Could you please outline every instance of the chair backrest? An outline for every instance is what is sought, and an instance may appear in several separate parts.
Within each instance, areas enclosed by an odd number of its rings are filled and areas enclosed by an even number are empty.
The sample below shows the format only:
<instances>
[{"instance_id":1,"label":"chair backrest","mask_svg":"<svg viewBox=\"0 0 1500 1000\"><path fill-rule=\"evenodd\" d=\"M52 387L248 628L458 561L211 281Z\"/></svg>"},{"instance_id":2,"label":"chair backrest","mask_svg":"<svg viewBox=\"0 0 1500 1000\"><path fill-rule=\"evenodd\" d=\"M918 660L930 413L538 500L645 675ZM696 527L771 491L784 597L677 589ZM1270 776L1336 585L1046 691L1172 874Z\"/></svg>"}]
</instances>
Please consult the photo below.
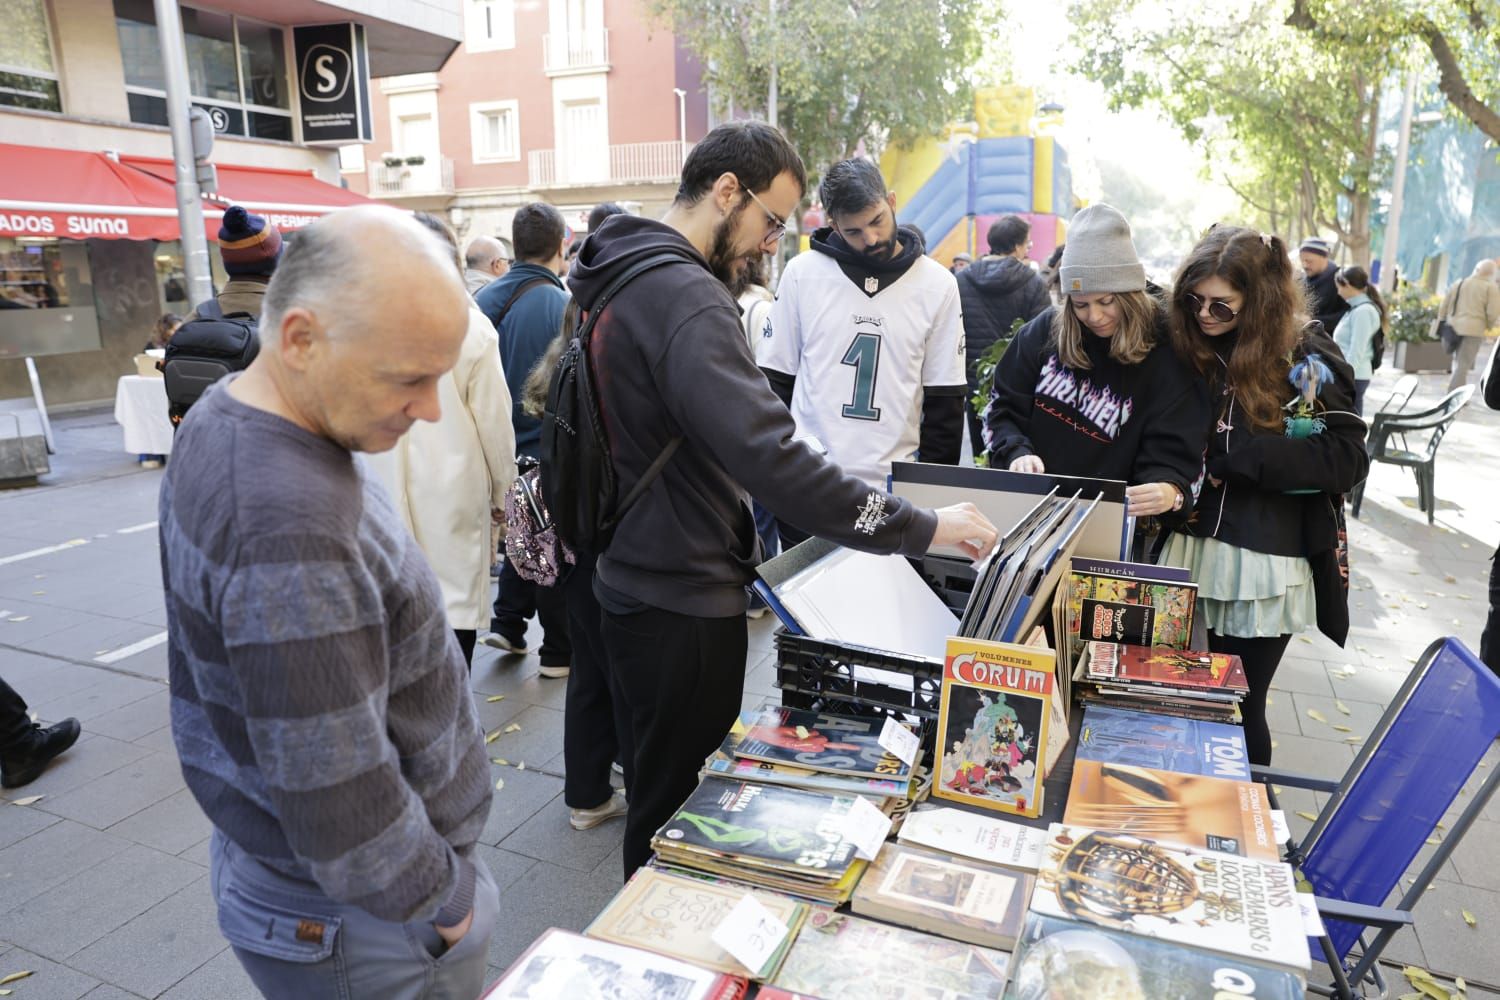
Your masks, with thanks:
<instances>
[{"instance_id":1,"label":"chair backrest","mask_svg":"<svg viewBox=\"0 0 1500 1000\"><path fill-rule=\"evenodd\" d=\"M1425 457L1430 459L1435 456L1443 438L1473 394L1476 388L1470 384L1451 391L1441 402L1442 418L1434 427L1425 449Z\"/></svg>"},{"instance_id":2,"label":"chair backrest","mask_svg":"<svg viewBox=\"0 0 1500 1000\"><path fill-rule=\"evenodd\" d=\"M1303 871L1318 895L1373 906L1383 906L1500 732L1500 679L1456 638L1436 640L1420 658L1309 833ZM1403 909L1415 902L1464 832L1457 823L1438 847L1438 854L1403 898ZM1328 919L1326 929L1340 958L1345 957L1365 926ZM1500 770L1487 776L1483 791L1472 801L1477 805L1500 784Z\"/></svg>"},{"instance_id":3,"label":"chair backrest","mask_svg":"<svg viewBox=\"0 0 1500 1000\"><path fill-rule=\"evenodd\" d=\"M1408 374L1401 377L1395 385L1390 395L1377 412L1384 413L1402 413L1419 386L1421 378L1416 374Z\"/></svg>"}]
</instances>

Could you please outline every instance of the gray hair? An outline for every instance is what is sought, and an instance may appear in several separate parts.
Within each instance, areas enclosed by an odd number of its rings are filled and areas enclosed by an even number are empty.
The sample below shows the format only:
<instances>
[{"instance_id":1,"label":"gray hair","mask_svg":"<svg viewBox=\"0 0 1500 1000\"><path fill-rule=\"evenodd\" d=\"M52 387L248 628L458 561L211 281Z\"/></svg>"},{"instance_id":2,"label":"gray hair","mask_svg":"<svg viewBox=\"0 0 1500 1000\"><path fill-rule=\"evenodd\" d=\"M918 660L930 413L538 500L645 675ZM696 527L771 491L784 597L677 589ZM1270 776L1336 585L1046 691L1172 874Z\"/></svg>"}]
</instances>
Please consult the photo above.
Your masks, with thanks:
<instances>
[{"instance_id":1,"label":"gray hair","mask_svg":"<svg viewBox=\"0 0 1500 1000\"><path fill-rule=\"evenodd\" d=\"M1473 276L1484 279L1491 280L1495 278L1497 268L1495 261L1488 259L1481 259L1475 266L1473 272Z\"/></svg>"}]
</instances>

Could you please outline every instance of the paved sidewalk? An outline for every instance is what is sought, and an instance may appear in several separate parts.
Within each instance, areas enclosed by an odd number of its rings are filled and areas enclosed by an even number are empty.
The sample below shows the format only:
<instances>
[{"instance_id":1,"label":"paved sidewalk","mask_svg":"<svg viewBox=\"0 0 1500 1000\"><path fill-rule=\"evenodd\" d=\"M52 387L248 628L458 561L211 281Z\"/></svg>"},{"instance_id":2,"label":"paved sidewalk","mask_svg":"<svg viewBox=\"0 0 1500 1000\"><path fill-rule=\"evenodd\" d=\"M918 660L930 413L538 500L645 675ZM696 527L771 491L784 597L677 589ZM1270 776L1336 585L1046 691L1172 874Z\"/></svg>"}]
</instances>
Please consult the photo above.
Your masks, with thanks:
<instances>
[{"instance_id":1,"label":"paved sidewalk","mask_svg":"<svg viewBox=\"0 0 1500 1000\"><path fill-rule=\"evenodd\" d=\"M35 976L12 985L15 1000L156 997L232 1000L256 996L219 934L207 887L207 823L183 785L170 738L162 603L154 521L160 472L140 471L120 449L120 431L103 410L56 420L61 453L46 486L0 493L0 672L46 721L76 714L85 726L81 742L33 785L5 797L45 796L27 808L0 803L0 975L31 969ZM1366 733L1412 661L1434 637L1454 633L1476 648L1486 606L1487 561L1500 536L1500 463L1494 459L1500 416L1474 405L1444 442L1437 480L1438 524L1430 529L1415 509L1411 475L1382 466L1371 477L1362 521L1352 522L1354 631L1344 651L1316 635L1295 641L1278 677L1272 706L1277 765L1336 777L1354 755L1346 736ZM489 956L494 976L547 926L582 928L619 887L621 823L572 832L561 796L563 682L539 678L535 656L504 656L480 646L472 675L482 722L488 729L519 723L521 730L498 737L492 753L527 766L493 769L505 781L483 834L481 850L502 889L503 918ZM1500 984L1500 876L1491 860L1500 832L1500 803L1493 803L1420 907L1417 929L1399 934L1388 955L1471 981L1470 996L1485 996L1479 984ZM752 622L745 702L774 694L772 621ZM1444 381L1429 375L1418 400L1440 397ZM1287 808L1313 810L1321 799L1290 794ZM1369 396L1377 404L1395 375L1381 373ZM1467 927L1459 910L1473 913L1478 927Z\"/></svg>"}]
</instances>

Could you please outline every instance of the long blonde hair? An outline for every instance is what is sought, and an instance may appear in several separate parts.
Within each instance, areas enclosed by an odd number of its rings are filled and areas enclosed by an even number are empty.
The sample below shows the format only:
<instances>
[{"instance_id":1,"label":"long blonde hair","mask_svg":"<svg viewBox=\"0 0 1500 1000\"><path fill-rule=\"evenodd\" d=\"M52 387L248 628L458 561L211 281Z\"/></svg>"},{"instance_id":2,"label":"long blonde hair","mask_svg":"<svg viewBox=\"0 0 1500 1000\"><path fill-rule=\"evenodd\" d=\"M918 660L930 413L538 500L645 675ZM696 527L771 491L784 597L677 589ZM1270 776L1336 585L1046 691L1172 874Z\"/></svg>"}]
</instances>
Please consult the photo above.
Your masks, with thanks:
<instances>
[{"instance_id":1,"label":"long blonde hair","mask_svg":"<svg viewBox=\"0 0 1500 1000\"><path fill-rule=\"evenodd\" d=\"M1158 300L1145 291L1114 292L1121 311L1120 322L1116 331L1109 339L1109 356L1123 364L1136 364L1144 360L1156 344L1159 328L1166 314ZM1087 370L1092 366L1084 347L1084 336L1093 336L1078 319L1069 296L1064 295L1062 305L1055 311L1051 326L1051 333L1060 359L1065 366L1077 370Z\"/></svg>"}]
</instances>

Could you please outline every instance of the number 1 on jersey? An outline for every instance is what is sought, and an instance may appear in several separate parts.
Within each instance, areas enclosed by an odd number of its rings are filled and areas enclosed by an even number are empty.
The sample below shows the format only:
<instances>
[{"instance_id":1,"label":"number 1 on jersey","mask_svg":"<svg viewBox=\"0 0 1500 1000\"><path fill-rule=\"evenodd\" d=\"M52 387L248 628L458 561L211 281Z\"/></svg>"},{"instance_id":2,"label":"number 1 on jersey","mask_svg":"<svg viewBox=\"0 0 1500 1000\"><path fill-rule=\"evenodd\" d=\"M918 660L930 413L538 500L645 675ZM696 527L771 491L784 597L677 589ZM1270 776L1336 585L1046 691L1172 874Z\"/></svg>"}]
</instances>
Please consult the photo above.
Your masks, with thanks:
<instances>
[{"instance_id":1,"label":"number 1 on jersey","mask_svg":"<svg viewBox=\"0 0 1500 1000\"><path fill-rule=\"evenodd\" d=\"M842 406L842 416L849 419L880 420L881 410L873 405L875 396L881 345L881 335L867 332L861 332L856 334L840 363L855 368L854 388L851 402Z\"/></svg>"}]
</instances>

